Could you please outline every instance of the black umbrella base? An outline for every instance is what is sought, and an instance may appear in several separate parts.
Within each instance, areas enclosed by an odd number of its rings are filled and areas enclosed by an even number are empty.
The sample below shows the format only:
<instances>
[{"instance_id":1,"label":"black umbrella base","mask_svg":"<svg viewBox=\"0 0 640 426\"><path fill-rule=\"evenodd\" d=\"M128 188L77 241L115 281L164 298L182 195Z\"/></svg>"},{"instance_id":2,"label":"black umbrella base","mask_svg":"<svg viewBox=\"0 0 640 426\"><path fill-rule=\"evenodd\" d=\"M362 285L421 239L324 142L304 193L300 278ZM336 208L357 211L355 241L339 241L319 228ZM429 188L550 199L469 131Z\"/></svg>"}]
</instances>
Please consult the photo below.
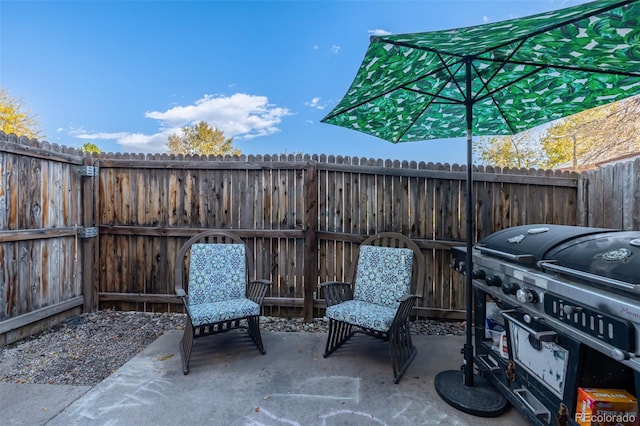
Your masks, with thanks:
<instances>
[{"instance_id":1,"label":"black umbrella base","mask_svg":"<svg viewBox=\"0 0 640 426\"><path fill-rule=\"evenodd\" d=\"M441 398L450 405L459 410L465 413L481 417L497 417L504 413L508 407L506 398L500 394L494 386L489 381L482 377L475 375L473 378L474 386L468 386L463 383L463 370L448 370L437 374L434 382L436 391Z\"/></svg>"}]
</instances>

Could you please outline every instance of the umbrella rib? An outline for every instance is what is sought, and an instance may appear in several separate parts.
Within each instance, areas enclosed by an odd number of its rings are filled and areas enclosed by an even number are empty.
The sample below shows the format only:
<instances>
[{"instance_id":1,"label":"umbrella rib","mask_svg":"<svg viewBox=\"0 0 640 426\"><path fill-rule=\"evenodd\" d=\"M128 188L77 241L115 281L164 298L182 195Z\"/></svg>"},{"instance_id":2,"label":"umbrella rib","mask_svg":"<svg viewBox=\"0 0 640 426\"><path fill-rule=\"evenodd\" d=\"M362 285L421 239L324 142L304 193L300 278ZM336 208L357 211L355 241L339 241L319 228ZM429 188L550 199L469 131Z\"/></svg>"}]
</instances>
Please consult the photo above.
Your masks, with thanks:
<instances>
[{"instance_id":1,"label":"umbrella rib","mask_svg":"<svg viewBox=\"0 0 640 426\"><path fill-rule=\"evenodd\" d=\"M519 41L523 43L528 40L546 32L560 28L578 21L586 19L603 12L618 8L637 1L638 0L626 0L603 8L590 10L588 13L551 25L541 28L540 30L531 32L519 37L488 49L483 52L478 54L479 55L495 50L513 43Z\"/></svg>"},{"instance_id":2,"label":"umbrella rib","mask_svg":"<svg viewBox=\"0 0 640 426\"><path fill-rule=\"evenodd\" d=\"M424 94L440 99L449 101L453 104L460 104L465 102L456 99L440 95L447 83L452 82L457 86L460 93L463 93L462 89L454 77L454 73L450 72L450 66L447 66L445 62L439 52L437 52L437 55L443 65L443 67L433 71L433 72L426 75L407 84L410 84L421 79L426 76L440 71L444 69L450 77L441 85L439 90L435 93L431 93L420 90L410 88L405 86L406 85L401 86L404 90L412 91L417 93ZM465 64L456 62L458 66L456 72ZM431 101L429 105L432 103Z\"/></svg>"},{"instance_id":3,"label":"umbrella rib","mask_svg":"<svg viewBox=\"0 0 640 426\"><path fill-rule=\"evenodd\" d=\"M449 76L448 81L452 81L457 86L458 90L462 95L464 100L462 103L466 102L467 98L466 94L463 90L459 83L458 83L454 77L454 73L452 73L449 66L445 65L445 69ZM468 62L473 63L473 57L464 57L461 63L456 62L457 66L456 72L460 70L460 68ZM446 64L440 52L436 52L438 57L443 64Z\"/></svg>"},{"instance_id":4,"label":"umbrella rib","mask_svg":"<svg viewBox=\"0 0 640 426\"><path fill-rule=\"evenodd\" d=\"M493 72L491 76L483 82L481 90L478 91L478 96L486 89L488 96L492 96L492 93L496 92L488 90L488 84L499 74L500 70L504 69L505 64L510 63L509 61L515 54L525 44L523 39L518 45L508 56L505 61L501 62L501 66ZM472 65L475 71L477 76L480 77L480 72L472 61ZM477 97L472 100L475 102L478 100L485 98L483 97ZM530 73L526 76L531 75ZM519 81L519 79L514 81ZM513 82L508 83L512 84Z\"/></svg>"},{"instance_id":5,"label":"umbrella rib","mask_svg":"<svg viewBox=\"0 0 640 426\"><path fill-rule=\"evenodd\" d=\"M418 119L427 109L433 102L434 101L431 101L425 106L419 114L416 114L415 118L414 118L401 134L397 137L395 142L398 142L402 140L402 139L413 126L414 124Z\"/></svg>"},{"instance_id":6,"label":"umbrella rib","mask_svg":"<svg viewBox=\"0 0 640 426\"><path fill-rule=\"evenodd\" d=\"M483 81L482 88L478 92L478 96L471 100L474 103L486 98L490 97L494 106L498 111L503 120L508 127L511 133L515 133L515 129L512 127L511 122L507 118L502 107L500 105L494 98L494 93L509 85L504 85L500 88L494 91L488 90L488 85L498 74L504 67L505 62L485 81ZM508 84L510 85L540 70L536 70ZM517 48L508 56L510 57L515 54L524 43L522 41ZM479 70L472 61L471 65L475 69L476 75L480 76ZM479 96L481 92L487 90L487 95L483 96Z\"/></svg>"},{"instance_id":7,"label":"umbrella rib","mask_svg":"<svg viewBox=\"0 0 640 426\"><path fill-rule=\"evenodd\" d=\"M587 73L591 73L615 75L629 77L640 77L640 71L635 71L610 70L594 68L579 67L568 65L549 63L542 64L523 61L512 60L492 59L489 58L481 60L488 62L496 62L507 63L517 65L531 66L545 68L555 68L565 70L586 72Z\"/></svg>"},{"instance_id":8,"label":"umbrella rib","mask_svg":"<svg viewBox=\"0 0 640 426\"><path fill-rule=\"evenodd\" d=\"M462 102L454 98L450 98L439 95L446 83L442 85L439 91L435 94L411 88L408 86L422 79L445 69L449 75L447 82L452 80L454 81L453 76L449 70L449 66L447 66L440 54L437 52L442 65L443 66L419 76L398 87L394 87L380 93L375 96L370 97L356 104L342 110L334 111L320 121L325 122L335 117L348 111L351 111L374 100L393 92L401 88L405 90L430 96L434 98L443 99L449 101L454 104L460 104ZM458 87L460 89L459 84Z\"/></svg>"},{"instance_id":9,"label":"umbrella rib","mask_svg":"<svg viewBox=\"0 0 640 426\"><path fill-rule=\"evenodd\" d=\"M430 96L435 99L447 101L448 102L430 102L429 104L433 103L444 104L461 104L465 102L456 99L440 95L441 90L436 93L432 93L416 89L406 87L402 86L403 89L412 92L416 93Z\"/></svg>"},{"instance_id":10,"label":"umbrella rib","mask_svg":"<svg viewBox=\"0 0 640 426\"><path fill-rule=\"evenodd\" d=\"M425 94L430 95L432 99L427 103L420 113L415 115L415 117L405 129L398 137L395 142L399 142L406 135L409 130L418 119L434 102L434 99L443 99L450 100L452 103L457 104L462 103L452 98L441 97L440 94L446 85L449 81L453 80L460 90L460 87L457 83L453 77L453 75L450 71L448 66L444 63L443 59L438 53L438 56L444 67L449 75L449 79L445 83L441 85L439 90L434 94L432 94L413 89L408 88L403 86L405 90L413 91L417 93Z\"/></svg>"},{"instance_id":11,"label":"umbrella rib","mask_svg":"<svg viewBox=\"0 0 640 426\"><path fill-rule=\"evenodd\" d=\"M500 44L490 47L481 52L477 52L474 56L477 57L508 45L518 42L522 43L536 36L552 30L554 30L581 20L589 18L600 13L621 7L639 0L625 0L605 7L594 9L580 15L545 27L533 32L528 33ZM425 46L422 46L402 41L395 41L384 36L372 36L371 39L394 45L441 54L440 50ZM448 55L464 58L465 55L447 52ZM521 63L524 65L532 65L528 63ZM635 77L638 74L630 74Z\"/></svg>"}]
</instances>

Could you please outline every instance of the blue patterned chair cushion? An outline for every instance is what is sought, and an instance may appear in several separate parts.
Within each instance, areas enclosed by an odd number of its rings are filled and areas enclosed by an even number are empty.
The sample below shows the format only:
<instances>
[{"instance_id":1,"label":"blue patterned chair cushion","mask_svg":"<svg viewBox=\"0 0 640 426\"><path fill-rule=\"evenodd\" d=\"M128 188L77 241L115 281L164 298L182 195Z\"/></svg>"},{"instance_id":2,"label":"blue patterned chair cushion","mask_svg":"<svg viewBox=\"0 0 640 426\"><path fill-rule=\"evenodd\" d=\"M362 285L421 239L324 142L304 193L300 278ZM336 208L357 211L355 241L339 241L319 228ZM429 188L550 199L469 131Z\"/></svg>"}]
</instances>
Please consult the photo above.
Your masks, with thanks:
<instances>
[{"instance_id":1,"label":"blue patterned chair cushion","mask_svg":"<svg viewBox=\"0 0 640 426\"><path fill-rule=\"evenodd\" d=\"M188 292L189 296L188 303L194 305L213 303L242 298L246 297L246 267L245 246L241 244L193 244L190 253L190 262Z\"/></svg>"},{"instance_id":2,"label":"blue patterned chair cushion","mask_svg":"<svg viewBox=\"0 0 640 426\"><path fill-rule=\"evenodd\" d=\"M390 308L397 309L399 305L398 299L410 292L413 258L413 250L406 248L396 248L372 246L361 246L357 267L353 299Z\"/></svg>"},{"instance_id":3,"label":"blue patterned chair cushion","mask_svg":"<svg viewBox=\"0 0 640 426\"><path fill-rule=\"evenodd\" d=\"M215 323L227 320L239 319L249 316L255 316L260 314L260 307L257 303L245 298L240 299L234 299L212 303L190 304L188 306L189 313L193 326L197 326Z\"/></svg>"},{"instance_id":4,"label":"blue patterned chair cushion","mask_svg":"<svg viewBox=\"0 0 640 426\"><path fill-rule=\"evenodd\" d=\"M325 314L328 318L359 326L373 329L382 332L386 332L390 329L396 313L396 308L393 308L356 300L350 300L328 307Z\"/></svg>"}]
</instances>

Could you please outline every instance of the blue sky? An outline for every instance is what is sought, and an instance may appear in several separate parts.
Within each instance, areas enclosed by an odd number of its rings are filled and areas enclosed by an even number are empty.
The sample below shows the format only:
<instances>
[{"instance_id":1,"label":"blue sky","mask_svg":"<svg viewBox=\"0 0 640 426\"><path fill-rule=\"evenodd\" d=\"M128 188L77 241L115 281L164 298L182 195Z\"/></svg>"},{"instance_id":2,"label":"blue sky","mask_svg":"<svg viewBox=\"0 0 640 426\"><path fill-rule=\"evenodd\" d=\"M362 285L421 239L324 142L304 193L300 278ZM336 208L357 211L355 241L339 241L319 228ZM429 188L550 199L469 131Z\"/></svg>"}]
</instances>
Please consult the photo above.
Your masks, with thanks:
<instances>
[{"instance_id":1,"label":"blue sky","mask_svg":"<svg viewBox=\"0 0 640 426\"><path fill-rule=\"evenodd\" d=\"M344 95L356 73L373 34L422 32L482 24L520 17L587 2L582 0L512 0L334 1L102 1L98 0L60 1L0 0L0 84L13 97L22 99L38 119L46 141L79 148L86 142L96 143L104 152L164 152L167 137L184 126L203 120L223 131L244 154L305 153L466 164L465 140L459 139L394 144L360 133L319 122Z\"/></svg>"}]
</instances>

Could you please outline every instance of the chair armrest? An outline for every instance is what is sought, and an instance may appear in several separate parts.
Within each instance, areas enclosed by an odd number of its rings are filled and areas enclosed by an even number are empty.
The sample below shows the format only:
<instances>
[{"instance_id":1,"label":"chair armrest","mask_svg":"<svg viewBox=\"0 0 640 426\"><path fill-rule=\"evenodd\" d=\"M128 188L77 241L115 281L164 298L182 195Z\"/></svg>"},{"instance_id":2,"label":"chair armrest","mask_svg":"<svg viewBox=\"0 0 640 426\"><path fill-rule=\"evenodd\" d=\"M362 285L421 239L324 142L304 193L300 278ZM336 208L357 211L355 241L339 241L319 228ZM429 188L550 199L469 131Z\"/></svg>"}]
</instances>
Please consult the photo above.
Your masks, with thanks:
<instances>
[{"instance_id":1,"label":"chair armrest","mask_svg":"<svg viewBox=\"0 0 640 426\"><path fill-rule=\"evenodd\" d=\"M176 296L179 297L182 302L184 308L186 313L189 315L189 295L182 289L176 289Z\"/></svg>"},{"instance_id":2,"label":"chair armrest","mask_svg":"<svg viewBox=\"0 0 640 426\"><path fill-rule=\"evenodd\" d=\"M272 284L272 282L268 280L264 279L259 279L250 281L247 287L247 298L262 306L265 297L268 289Z\"/></svg>"},{"instance_id":3,"label":"chair armrest","mask_svg":"<svg viewBox=\"0 0 640 426\"><path fill-rule=\"evenodd\" d=\"M417 299L421 299L424 297L412 294L407 294L398 299L398 300L401 304L404 303L406 303L408 301L412 304L414 299L415 300Z\"/></svg>"},{"instance_id":4,"label":"chair armrest","mask_svg":"<svg viewBox=\"0 0 640 426\"><path fill-rule=\"evenodd\" d=\"M341 303L345 301L353 299L353 293L352 288L350 283L338 282L334 281L319 284L320 289L324 290L324 296L326 303L327 307Z\"/></svg>"},{"instance_id":5,"label":"chair armrest","mask_svg":"<svg viewBox=\"0 0 640 426\"><path fill-rule=\"evenodd\" d=\"M407 321L410 313L417 299L421 299L423 297L411 294L407 294L398 299L400 306L399 306L393 321L392 328L393 329Z\"/></svg>"},{"instance_id":6,"label":"chair armrest","mask_svg":"<svg viewBox=\"0 0 640 426\"><path fill-rule=\"evenodd\" d=\"M188 313L188 307L189 297L184 290L185 289L179 288L177 288L176 290L175 288L176 296L180 298L183 303L184 306Z\"/></svg>"}]
</instances>

